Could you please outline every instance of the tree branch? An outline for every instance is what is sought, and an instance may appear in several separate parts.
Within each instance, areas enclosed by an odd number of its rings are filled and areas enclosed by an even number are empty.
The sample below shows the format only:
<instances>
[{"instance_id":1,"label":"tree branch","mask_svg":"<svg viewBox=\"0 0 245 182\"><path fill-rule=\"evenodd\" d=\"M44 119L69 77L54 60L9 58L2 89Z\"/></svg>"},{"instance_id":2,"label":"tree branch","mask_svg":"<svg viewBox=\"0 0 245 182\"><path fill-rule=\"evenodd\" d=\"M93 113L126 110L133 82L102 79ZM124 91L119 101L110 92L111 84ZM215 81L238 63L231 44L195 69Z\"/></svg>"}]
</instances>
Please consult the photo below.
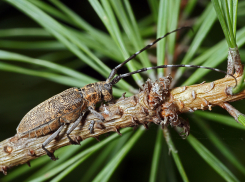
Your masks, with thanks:
<instances>
[{"instance_id":1,"label":"tree branch","mask_svg":"<svg viewBox=\"0 0 245 182\"><path fill-rule=\"evenodd\" d=\"M232 74L234 73L234 69L235 69L235 73L239 76L241 76L243 73L243 65L242 65L240 56L239 51L237 46L234 48L229 48L228 54L227 67L227 72L228 74Z\"/></svg>"},{"instance_id":2,"label":"tree branch","mask_svg":"<svg viewBox=\"0 0 245 182\"><path fill-rule=\"evenodd\" d=\"M104 105L99 108L99 112L103 115L106 121L103 123L103 127L95 125L95 129L92 135L88 129L91 120L98 120L92 113L87 115L85 120L71 133L71 137L79 141L85 140L86 138L93 137L97 137L108 132L119 132L119 129L127 127L132 127L142 123L146 128L148 123L154 122L152 123L160 124L164 126L170 124L173 126L180 126L181 122L177 122L180 113L188 112L192 112L199 109L205 110L207 109L211 110L211 107L226 102L230 102L243 99L245 98L245 91L233 96L227 94L226 91L229 86L235 86L234 78L228 77L209 83L204 83L190 86L180 87L170 90L169 89L171 78L167 77L154 82L148 80L145 84L141 92L133 96L126 98L123 96L114 104ZM0 170L5 174L7 174L7 169L22 164L27 163L31 160L47 154L42 148L42 144L51 134L37 138L25 138L19 139L16 135L1 142L0 143ZM69 126L68 125L61 131L59 139L51 142L46 148L51 151L54 151L62 147L70 144L65 134ZM238 81L242 78L241 77L237 77Z\"/></svg>"}]
</instances>

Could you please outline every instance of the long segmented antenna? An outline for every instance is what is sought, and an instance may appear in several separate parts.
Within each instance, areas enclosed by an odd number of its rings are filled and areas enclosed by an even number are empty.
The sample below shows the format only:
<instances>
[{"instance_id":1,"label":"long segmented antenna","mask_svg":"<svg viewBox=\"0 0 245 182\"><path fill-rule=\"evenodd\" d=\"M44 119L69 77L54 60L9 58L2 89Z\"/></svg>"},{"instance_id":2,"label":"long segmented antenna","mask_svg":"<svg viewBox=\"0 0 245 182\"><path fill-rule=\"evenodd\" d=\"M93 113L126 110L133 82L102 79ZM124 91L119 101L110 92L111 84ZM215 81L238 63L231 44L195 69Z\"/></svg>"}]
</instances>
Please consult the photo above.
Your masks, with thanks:
<instances>
[{"instance_id":1,"label":"long segmented antenna","mask_svg":"<svg viewBox=\"0 0 245 182\"><path fill-rule=\"evenodd\" d=\"M187 67L202 68L211 70L223 73L230 76L234 78L236 83L235 87L237 86L237 82L236 77L222 70L214 68L207 67L194 65L166 65L156 66L152 67L144 68L128 73L122 74L117 76L113 79L119 68L120 68L128 62L137 56L137 55L146 50L155 44L159 41L164 38L170 34L180 30L183 29L190 29L194 30L190 27L183 27L179 28L170 32L169 32L163 36L157 39L153 42L149 44L131 56L122 63L115 67L111 72L109 76L106 81L108 83L112 85L116 84L120 79L127 77L131 75L149 70L154 69L162 68L177 67Z\"/></svg>"},{"instance_id":2,"label":"long segmented antenna","mask_svg":"<svg viewBox=\"0 0 245 182\"><path fill-rule=\"evenodd\" d=\"M115 67L111 72L109 76L106 81L107 83L111 82L111 81L117 72L119 68L120 68L128 62L134 58L139 54L152 46L162 39L169 35L170 34L183 29L190 29L194 30L190 27L185 26L187 27L182 27L167 33L168 34L163 35L165 36L160 37L153 42L149 44L143 48L142 49L131 56L122 63Z\"/></svg>"},{"instance_id":3,"label":"long segmented antenna","mask_svg":"<svg viewBox=\"0 0 245 182\"><path fill-rule=\"evenodd\" d=\"M225 73L225 74L230 76L234 78L236 83L235 87L237 86L237 82L236 77L230 74L229 74L225 71L219 69L207 67L195 65L163 65L159 66L155 66L153 67L144 68L131 72L119 75L114 78L110 83L113 85L117 83L120 79L124 78L137 73L143 72L148 70L161 68L176 67L187 67L202 68L211 70L223 73Z\"/></svg>"}]
</instances>

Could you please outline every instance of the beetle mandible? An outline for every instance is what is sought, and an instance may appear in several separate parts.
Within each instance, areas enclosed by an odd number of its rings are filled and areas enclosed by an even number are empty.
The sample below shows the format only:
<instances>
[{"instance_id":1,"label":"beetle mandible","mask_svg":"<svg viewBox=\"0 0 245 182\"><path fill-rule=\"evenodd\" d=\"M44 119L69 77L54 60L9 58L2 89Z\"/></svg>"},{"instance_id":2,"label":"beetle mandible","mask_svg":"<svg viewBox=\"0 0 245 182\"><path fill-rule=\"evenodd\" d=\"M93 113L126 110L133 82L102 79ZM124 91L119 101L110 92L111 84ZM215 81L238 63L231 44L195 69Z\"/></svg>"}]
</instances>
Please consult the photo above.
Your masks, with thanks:
<instances>
[{"instance_id":1,"label":"beetle mandible","mask_svg":"<svg viewBox=\"0 0 245 182\"><path fill-rule=\"evenodd\" d=\"M139 70L119 75L114 78L119 68L120 68L139 54L152 46L165 37L172 33L185 28L191 28L189 27L182 27L180 28L168 33L146 46L142 49L134 54L122 63L115 67L111 72L109 76L106 81L103 81L89 84L81 88L70 88L56 95L41 103L28 112L23 118L17 128L17 135L18 139L27 137L32 138L43 136L53 132L53 133L42 145L43 149L52 160L57 160L53 153L49 151L45 148L53 139L57 137L66 124L73 123L69 129L67 130L66 134L71 144L79 144L79 142L72 140L69 135L78 125L86 112L89 111L101 120L96 122L102 122L105 120L103 116L95 110L96 103L103 101L107 102L113 100L112 91L112 86L116 84L121 79L137 73L143 72L152 69L172 67L189 67L202 68L209 69L227 74L225 71L207 67L192 65L164 65L146 68L143 68ZM94 121L90 123L89 129L92 134L93 128ZM231 76L236 80L235 76L228 74Z\"/></svg>"}]
</instances>

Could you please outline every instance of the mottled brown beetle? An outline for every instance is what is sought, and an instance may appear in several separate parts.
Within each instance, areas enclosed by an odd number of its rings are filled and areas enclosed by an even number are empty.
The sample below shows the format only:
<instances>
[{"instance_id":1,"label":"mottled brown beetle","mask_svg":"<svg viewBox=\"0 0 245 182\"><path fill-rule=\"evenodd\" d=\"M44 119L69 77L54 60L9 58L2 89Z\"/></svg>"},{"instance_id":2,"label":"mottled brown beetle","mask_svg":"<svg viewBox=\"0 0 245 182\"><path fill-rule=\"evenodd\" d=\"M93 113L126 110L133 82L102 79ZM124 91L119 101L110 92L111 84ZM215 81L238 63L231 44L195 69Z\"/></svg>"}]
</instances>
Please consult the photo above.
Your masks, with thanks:
<instances>
[{"instance_id":1,"label":"mottled brown beetle","mask_svg":"<svg viewBox=\"0 0 245 182\"><path fill-rule=\"evenodd\" d=\"M152 69L172 67L192 67L209 69L227 74L227 73L221 70L201 66L189 65L164 65L146 68L141 69L136 71L124 74L119 75L113 78L117 72L118 69L120 68L139 54L153 45L168 35L181 29L188 28L191 27L183 27L170 32L157 39L153 42L134 54L122 63L115 67L111 72L109 76L106 81L98 82L89 84L81 88L71 88L64 91L56 95L41 103L28 112L23 118L17 128L17 134L18 138L23 138L27 137L32 138L43 136L52 132L54 132L42 145L43 150L45 150L47 154L52 160L56 160L54 154L45 148L53 139L57 137L65 125L65 124L74 123L67 131L67 136L71 144L79 144L78 142L71 139L69 135L79 124L84 114L89 111L99 118L99 122L103 122L105 120L103 116L95 110L96 103L103 101L107 102L113 100L112 91L112 86L118 82L123 78L131 75L137 73L143 72ZM90 132L93 133L93 128L95 121L91 121L89 128ZM229 75L231 76L236 79L233 75Z\"/></svg>"}]
</instances>

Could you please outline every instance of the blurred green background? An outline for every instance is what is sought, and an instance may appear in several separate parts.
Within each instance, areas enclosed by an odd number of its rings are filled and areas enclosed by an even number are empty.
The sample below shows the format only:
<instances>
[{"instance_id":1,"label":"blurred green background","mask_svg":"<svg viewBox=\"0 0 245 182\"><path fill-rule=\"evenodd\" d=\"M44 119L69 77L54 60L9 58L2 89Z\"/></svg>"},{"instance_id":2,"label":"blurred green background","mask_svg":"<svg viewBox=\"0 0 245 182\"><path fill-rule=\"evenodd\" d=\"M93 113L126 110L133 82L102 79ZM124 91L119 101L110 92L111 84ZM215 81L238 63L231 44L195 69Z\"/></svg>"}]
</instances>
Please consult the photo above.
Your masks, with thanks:
<instances>
[{"instance_id":1,"label":"blurred green background","mask_svg":"<svg viewBox=\"0 0 245 182\"><path fill-rule=\"evenodd\" d=\"M211 10L215 14L209 1L172 1L169 5L168 12L161 11L161 5L164 1L149 0L135 1L127 1L131 6L138 28L135 28L133 23L127 28L120 16L116 15L121 37L128 52L123 52L123 46L118 46L117 30L109 35L108 30L114 30L105 26L98 15L98 4L91 4L98 1L60 0L62 4L80 17L98 32L78 26L75 18L71 18L67 12L61 8L53 1L20 0L19 2L13 2L0 1L0 50L48 61L71 69L88 76L95 80L105 80L108 74L105 69L91 57L91 61L99 67L101 73L84 62L48 29L40 26L40 22L46 20L33 20L31 13L36 14L35 10L30 6L25 5L26 2L41 9L44 13L53 18L60 24L72 32L71 35L59 32L58 28L50 27L78 47L79 51L84 52L73 40L69 40L69 36L75 38L87 47L93 55L103 62L110 68L112 68L132 54L148 43L166 32L185 25L194 27L194 33L185 31L181 32L176 42L175 35L166 40L166 57L176 56L176 45L183 51L173 60L172 64L181 64L183 59L189 63L200 65L211 60L211 62L220 61L216 66L212 64L204 65L226 70L226 63L227 45L219 21L211 14ZM214 181L245 180L244 133L244 127L236 124L226 111L218 107L214 107L212 111L200 111L188 114L183 114L182 117L189 120L191 128L191 136L186 140L182 140L173 128L169 128L176 152L171 153L158 126L150 125L149 130L142 131L141 127L134 131L133 129L122 130L122 136L115 139L74 161L59 169L64 164L97 144L94 138L80 143L84 146L67 146L55 152L60 158L56 163L44 156L31 162L32 168L24 165L9 169L7 177L0 173L2 181L51 181L69 181L160 181ZM80 80L74 76L59 72L59 68L52 69L47 66L40 66L22 61L11 61L3 57L4 53L0 51L0 139L3 140L16 134L16 129L23 116L33 107L52 96L72 86L82 87L91 80L85 78ZM222 73L210 72L204 76L204 71L191 69L183 73L177 71L181 76L177 83L177 87L188 79L194 78L189 84L215 80L223 77ZM245 1L239 1L237 13L237 31L244 35L245 16L244 11ZM130 84L120 83L115 92L116 99L126 90L126 96L131 95L128 84L137 89L136 77L124 79ZM120 8L128 9L125 1L121 1L124 6L117 9L118 1L114 4L109 1L101 1L106 12L110 17L106 2L110 2L112 14L121 13ZM149 58L138 58L132 63L134 67L124 67L119 73L124 73L133 68L140 69L142 65L155 64L144 62ZM244 40L236 36L242 61L244 62L245 58ZM245 114L244 101L238 101L231 104L240 111ZM137 45L131 38L138 34L142 42ZM166 29L158 27L159 21L166 22ZM145 81L148 77L154 78L153 72L143 76ZM152 55L156 55L156 48L147 51ZM72 31L80 32L84 37L77 37ZM52 168L53 173L50 178L45 176ZM190 50L194 51L187 60L186 55ZM203 36L199 44L194 41ZM108 136L102 136L101 141L108 139ZM214 47L223 40L220 47ZM67 77L75 82L65 81ZM206 28L201 26L210 23ZM165 56L158 53L157 57ZM194 76L193 71L200 77ZM162 14L162 20L158 17ZM100 36L105 34L106 38ZM154 157L155 162L151 163ZM116 159L120 159L119 163Z\"/></svg>"}]
</instances>

